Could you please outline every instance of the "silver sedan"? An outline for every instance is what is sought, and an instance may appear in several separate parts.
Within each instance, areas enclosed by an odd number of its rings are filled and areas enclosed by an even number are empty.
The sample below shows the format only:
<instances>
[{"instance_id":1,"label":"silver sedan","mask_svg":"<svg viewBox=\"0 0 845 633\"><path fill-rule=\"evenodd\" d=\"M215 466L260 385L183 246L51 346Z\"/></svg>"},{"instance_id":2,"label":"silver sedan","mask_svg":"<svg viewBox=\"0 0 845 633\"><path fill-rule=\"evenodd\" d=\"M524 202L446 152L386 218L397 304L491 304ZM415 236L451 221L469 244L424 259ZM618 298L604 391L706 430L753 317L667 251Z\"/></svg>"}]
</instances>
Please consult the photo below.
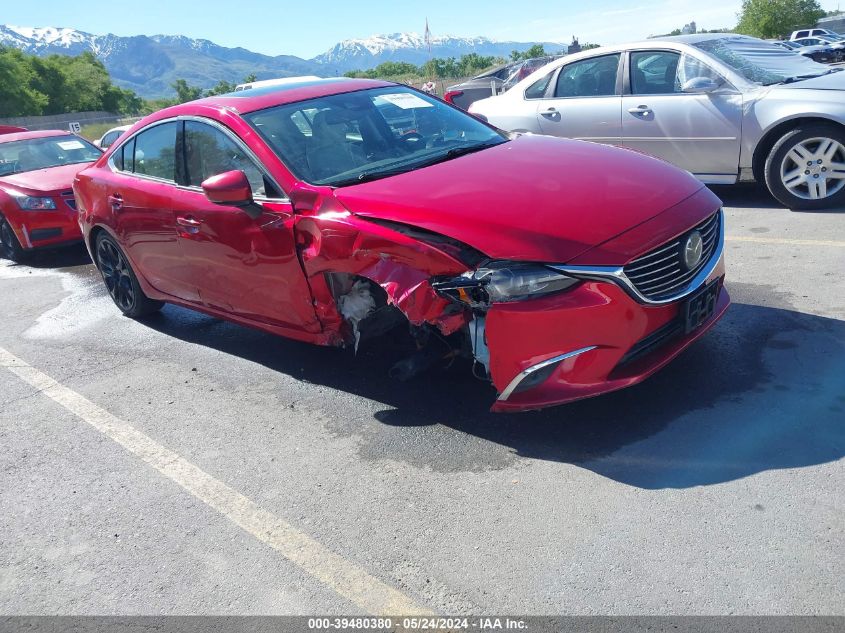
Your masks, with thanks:
<instances>
[{"instance_id":1,"label":"silver sedan","mask_svg":"<svg viewBox=\"0 0 845 633\"><path fill-rule=\"evenodd\" d=\"M792 209L817 209L845 206L845 72L814 62L798 54L751 37L730 34L703 34L647 40L641 43L594 49L559 59L539 69L504 94L475 102L469 111L505 130L567 137L628 147L657 156L689 171L707 184L763 181L778 200Z\"/></svg>"}]
</instances>

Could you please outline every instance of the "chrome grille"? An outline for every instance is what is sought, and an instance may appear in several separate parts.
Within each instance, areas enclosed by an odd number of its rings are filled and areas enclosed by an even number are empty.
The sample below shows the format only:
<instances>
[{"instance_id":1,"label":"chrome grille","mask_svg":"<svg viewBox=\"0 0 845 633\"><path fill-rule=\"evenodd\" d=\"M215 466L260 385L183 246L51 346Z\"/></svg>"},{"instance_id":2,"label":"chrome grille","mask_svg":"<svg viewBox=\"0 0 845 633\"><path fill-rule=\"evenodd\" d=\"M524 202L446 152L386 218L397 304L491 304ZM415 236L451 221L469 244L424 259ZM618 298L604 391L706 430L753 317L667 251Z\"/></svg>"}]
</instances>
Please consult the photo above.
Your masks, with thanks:
<instances>
[{"instance_id":1,"label":"chrome grille","mask_svg":"<svg viewBox=\"0 0 845 633\"><path fill-rule=\"evenodd\" d=\"M71 208L75 210L77 208L75 199L74 195L72 191L61 192L61 196L64 202Z\"/></svg>"},{"instance_id":2,"label":"chrome grille","mask_svg":"<svg viewBox=\"0 0 845 633\"><path fill-rule=\"evenodd\" d=\"M632 261L624 267L624 272L637 291L650 300L664 300L683 291L686 287L708 263L716 250L719 239L721 212L717 212L697 226L671 241ZM683 246L688 236L696 230L702 235L702 255L697 265L691 269L687 269L683 259Z\"/></svg>"}]
</instances>

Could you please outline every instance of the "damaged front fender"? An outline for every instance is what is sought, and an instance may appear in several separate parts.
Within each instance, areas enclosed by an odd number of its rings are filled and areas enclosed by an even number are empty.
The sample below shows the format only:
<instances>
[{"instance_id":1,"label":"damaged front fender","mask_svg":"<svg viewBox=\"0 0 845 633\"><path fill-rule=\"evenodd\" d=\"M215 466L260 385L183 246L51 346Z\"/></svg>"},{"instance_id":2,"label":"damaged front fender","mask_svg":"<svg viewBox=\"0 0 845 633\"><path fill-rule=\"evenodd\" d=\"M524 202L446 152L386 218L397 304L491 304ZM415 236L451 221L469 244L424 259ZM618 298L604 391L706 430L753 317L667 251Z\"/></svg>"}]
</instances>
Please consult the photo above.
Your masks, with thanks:
<instances>
[{"instance_id":1,"label":"damaged front fender","mask_svg":"<svg viewBox=\"0 0 845 633\"><path fill-rule=\"evenodd\" d=\"M300 216L296 224L297 239L302 265L311 287L316 313L325 331L334 335L333 342L339 345L348 344L355 337L338 307L338 298L332 282L332 275L346 274L369 279L385 291L388 304L401 311L412 325L432 324L445 336L454 333L468 323L472 314L435 293L430 283L431 277L461 274L469 269L469 264L446 252L447 248L427 243L393 228L362 220L347 212L332 211L318 215Z\"/></svg>"}]
</instances>

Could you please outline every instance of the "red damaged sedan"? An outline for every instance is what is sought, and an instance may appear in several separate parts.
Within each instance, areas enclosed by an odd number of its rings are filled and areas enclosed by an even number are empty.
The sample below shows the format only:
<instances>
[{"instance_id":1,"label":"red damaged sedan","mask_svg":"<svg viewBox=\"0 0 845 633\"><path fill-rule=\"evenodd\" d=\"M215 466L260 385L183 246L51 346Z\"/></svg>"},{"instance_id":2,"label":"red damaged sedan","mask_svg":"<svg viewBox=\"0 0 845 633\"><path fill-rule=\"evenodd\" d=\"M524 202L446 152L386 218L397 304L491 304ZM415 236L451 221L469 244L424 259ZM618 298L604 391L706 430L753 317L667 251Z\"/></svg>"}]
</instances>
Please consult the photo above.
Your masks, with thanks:
<instances>
[{"instance_id":1,"label":"red damaged sedan","mask_svg":"<svg viewBox=\"0 0 845 633\"><path fill-rule=\"evenodd\" d=\"M17 262L28 252L41 247L49 247L82 240L71 186L76 173L100 157L101 152L83 139L63 131L11 131L0 135L0 256Z\"/></svg>"},{"instance_id":2,"label":"red damaged sedan","mask_svg":"<svg viewBox=\"0 0 845 633\"><path fill-rule=\"evenodd\" d=\"M338 79L298 82L213 97L165 109L139 122L94 165L80 173L74 183L85 240L115 303L127 316L140 317L170 302L295 339L326 345L355 347L403 322L409 327L418 351L395 365L393 374L405 379L447 357L466 355L499 392L494 411L519 411L551 406L633 385L659 369L704 333L723 315L730 301L724 286L723 218L719 200L690 175L662 161L630 151L590 143L535 136L512 138L446 103L403 86L378 81Z\"/></svg>"}]
</instances>

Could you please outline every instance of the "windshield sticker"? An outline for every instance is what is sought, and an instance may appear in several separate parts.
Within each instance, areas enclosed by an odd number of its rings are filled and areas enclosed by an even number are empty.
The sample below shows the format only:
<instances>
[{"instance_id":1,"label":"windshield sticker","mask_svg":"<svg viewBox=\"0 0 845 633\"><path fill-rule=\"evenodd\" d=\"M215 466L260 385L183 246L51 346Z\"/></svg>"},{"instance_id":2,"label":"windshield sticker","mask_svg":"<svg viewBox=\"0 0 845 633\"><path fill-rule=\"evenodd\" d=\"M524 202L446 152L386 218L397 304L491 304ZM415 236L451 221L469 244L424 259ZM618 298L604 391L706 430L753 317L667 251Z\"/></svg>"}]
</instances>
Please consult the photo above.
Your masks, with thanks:
<instances>
[{"instance_id":1,"label":"windshield sticker","mask_svg":"<svg viewBox=\"0 0 845 633\"><path fill-rule=\"evenodd\" d=\"M64 150L68 150L85 149L83 143L77 140L72 140L70 141L66 141L57 143L60 148Z\"/></svg>"},{"instance_id":2,"label":"windshield sticker","mask_svg":"<svg viewBox=\"0 0 845 633\"><path fill-rule=\"evenodd\" d=\"M393 94L387 94L379 95L378 98L388 102L402 109L410 109L424 107L433 107L433 104L428 102L414 94L410 93L395 93Z\"/></svg>"}]
</instances>

